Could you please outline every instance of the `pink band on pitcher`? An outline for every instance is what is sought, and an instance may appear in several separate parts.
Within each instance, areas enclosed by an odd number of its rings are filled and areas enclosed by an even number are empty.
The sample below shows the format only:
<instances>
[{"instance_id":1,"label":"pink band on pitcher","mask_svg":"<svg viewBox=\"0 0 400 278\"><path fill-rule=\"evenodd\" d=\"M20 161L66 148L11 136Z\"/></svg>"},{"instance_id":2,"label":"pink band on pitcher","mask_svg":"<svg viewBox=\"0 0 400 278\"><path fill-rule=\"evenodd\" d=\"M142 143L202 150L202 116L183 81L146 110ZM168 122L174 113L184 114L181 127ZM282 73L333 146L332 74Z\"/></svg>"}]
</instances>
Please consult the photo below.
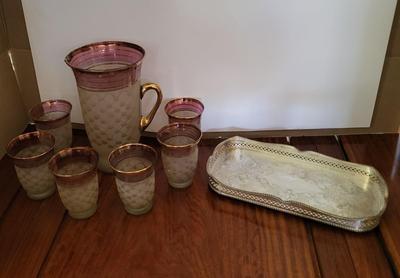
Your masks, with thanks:
<instances>
[{"instance_id":1,"label":"pink band on pitcher","mask_svg":"<svg viewBox=\"0 0 400 278\"><path fill-rule=\"evenodd\" d=\"M78 87L92 91L104 91L117 90L131 85L140 78L141 63L145 53L144 49L138 45L126 42L112 41L105 41L86 45L70 52L65 59L66 64L71 67L75 75Z\"/></svg>"}]
</instances>

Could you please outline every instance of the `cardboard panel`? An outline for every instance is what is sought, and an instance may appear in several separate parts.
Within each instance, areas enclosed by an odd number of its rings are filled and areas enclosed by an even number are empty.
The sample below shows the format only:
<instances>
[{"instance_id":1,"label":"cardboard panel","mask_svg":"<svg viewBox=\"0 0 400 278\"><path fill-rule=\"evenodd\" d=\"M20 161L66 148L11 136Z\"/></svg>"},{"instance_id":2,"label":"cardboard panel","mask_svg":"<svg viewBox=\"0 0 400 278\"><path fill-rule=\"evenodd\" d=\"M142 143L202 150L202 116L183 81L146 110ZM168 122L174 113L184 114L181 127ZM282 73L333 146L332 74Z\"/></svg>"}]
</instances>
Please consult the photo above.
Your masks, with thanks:
<instances>
[{"instance_id":1,"label":"cardboard panel","mask_svg":"<svg viewBox=\"0 0 400 278\"><path fill-rule=\"evenodd\" d=\"M386 59L384 71L382 76L380 88L380 95L377 100L374 113L375 116L373 120L372 127L377 131L390 131L395 132L399 131L400 123L400 57L396 58L391 57Z\"/></svg>"},{"instance_id":2,"label":"cardboard panel","mask_svg":"<svg viewBox=\"0 0 400 278\"><path fill-rule=\"evenodd\" d=\"M400 57L400 4L398 4L396 8L396 13L393 21L391 35L390 42L388 48L388 53L387 53L389 57Z\"/></svg>"},{"instance_id":3,"label":"cardboard panel","mask_svg":"<svg viewBox=\"0 0 400 278\"><path fill-rule=\"evenodd\" d=\"M7 145L10 139L19 134L24 130L27 124L27 116L18 88L14 74L7 52L3 52L0 56L0 131L0 157L4 154L6 145Z\"/></svg>"},{"instance_id":4,"label":"cardboard panel","mask_svg":"<svg viewBox=\"0 0 400 278\"><path fill-rule=\"evenodd\" d=\"M30 49L29 41L26 28L22 5L20 0L1 0L2 2L4 12L5 22L7 29L9 41L9 48L26 49Z\"/></svg>"},{"instance_id":5,"label":"cardboard panel","mask_svg":"<svg viewBox=\"0 0 400 278\"><path fill-rule=\"evenodd\" d=\"M16 77L18 82L19 88L23 102L27 112L33 106L40 102L40 97L38 89L37 84L31 52L29 49L11 49L11 54L14 66L15 72Z\"/></svg>"},{"instance_id":6,"label":"cardboard panel","mask_svg":"<svg viewBox=\"0 0 400 278\"><path fill-rule=\"evenodd\" d=\"M4 19L3 11L0 5L0 53L4 53L3 52L8 50L8 39L6 30L4 22L5 22Z\"/></svg>"}]
</instances>

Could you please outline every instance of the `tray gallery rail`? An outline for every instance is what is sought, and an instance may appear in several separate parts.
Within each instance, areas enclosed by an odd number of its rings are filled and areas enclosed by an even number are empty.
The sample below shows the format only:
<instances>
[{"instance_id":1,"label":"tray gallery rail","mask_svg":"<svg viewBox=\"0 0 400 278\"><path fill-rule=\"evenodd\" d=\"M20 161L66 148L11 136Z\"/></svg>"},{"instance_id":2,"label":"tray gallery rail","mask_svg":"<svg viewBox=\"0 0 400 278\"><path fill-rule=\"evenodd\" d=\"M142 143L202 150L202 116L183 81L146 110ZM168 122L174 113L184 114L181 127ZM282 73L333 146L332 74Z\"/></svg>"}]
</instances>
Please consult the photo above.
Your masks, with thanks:
<instances>
[{"instance_id":1,"label":"tray gallery rail","mask_svg":"<svg viewBox=\"0 0 400 278\"><path fill-rule=\"evenodd\" d=\"M207 162L207 172L209 176L209 185L213 190L222 195L263 206L356 232L362 232L370 230L378 225L381 216L386 209L388 197L388 191L386 183L377 170L372 167L340 160L311 151L300 151L294 147L280 144L264 143L240 137L233 137L222 142L217 146Z\"/></svg>"}]
</instances>

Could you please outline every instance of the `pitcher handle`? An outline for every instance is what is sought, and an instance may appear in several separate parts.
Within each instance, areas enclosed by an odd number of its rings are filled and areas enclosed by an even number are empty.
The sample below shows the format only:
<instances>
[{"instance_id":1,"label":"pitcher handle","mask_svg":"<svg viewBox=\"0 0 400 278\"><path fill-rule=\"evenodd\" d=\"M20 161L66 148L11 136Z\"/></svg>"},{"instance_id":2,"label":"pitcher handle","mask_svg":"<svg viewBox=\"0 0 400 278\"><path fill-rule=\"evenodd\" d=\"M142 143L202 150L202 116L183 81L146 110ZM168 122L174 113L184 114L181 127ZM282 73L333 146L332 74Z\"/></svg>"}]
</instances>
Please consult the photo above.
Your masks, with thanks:
<instances>
[{"instance_id":1,"label":"pitcher handle","mask_svg":"<svg viewBox=\"0 0 400 278\"><path fill-rule=\"evenodd\" d=\"M145 94L148 90L154 90L157 94L157 98L156 102L154 106L148 115L144 116L141 116L140 123L140 127L142 131L146 129L153 119L156 113L156 112L160 105L163 97L162 92L160 88L157 84L153 83L146 83L141 86L140 93L140 98L142 99Z\"/></svg>"}]
</instances>

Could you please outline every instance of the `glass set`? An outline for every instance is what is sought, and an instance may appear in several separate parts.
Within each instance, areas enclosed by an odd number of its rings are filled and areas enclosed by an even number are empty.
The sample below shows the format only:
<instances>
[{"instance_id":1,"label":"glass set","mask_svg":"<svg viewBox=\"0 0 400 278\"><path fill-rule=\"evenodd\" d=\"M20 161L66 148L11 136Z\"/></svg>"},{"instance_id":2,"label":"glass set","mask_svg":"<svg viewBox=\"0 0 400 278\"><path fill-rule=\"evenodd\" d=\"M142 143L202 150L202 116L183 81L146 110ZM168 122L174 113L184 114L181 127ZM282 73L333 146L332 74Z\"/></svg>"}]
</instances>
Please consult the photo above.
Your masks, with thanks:
<instances>
[{"instance_id":1,"label":"glass set","mask_svg":"<svg viewBox=\"0 0 400 278\"><path fill-rule=\"evenodd\" d=\"M20 135L11 140L7 147L7 153L12 159L19 180L30 198L36 200L42 200L52 195L57 187L61 200L72 218L83 219L90 217L96 212L99 186L97 171L99 159L97 151L90 147L70 147L72 142L72 128L70 120L71 104L63 100L47 100L29 110L31 117L36 125L37 131ZM157 139L161 146L161 156L164 169L169 185L175 188L185 188L192 184L198 161L198 144L202 135L200 128L200 117L204 107L198 100L186 98L172 100L166 104L165 109L168 114L170 124L161 128L157 134ZM131 214L138 215L145 213L152 209L155 187L155 175L154 166L157 160L157 152L150 146L138 143L128 143L120 146L111 151L108 158L109 164L113 171L118 192L126 211ZM194 117L185 116L185 122L169 114L178 111L184 115L186 110L191 112ZM193 108L186 103L194 103L201 105ZM196 115L192 111L201 106ZM171 102L174 108L171 113ZM184 104L179 107L178 103Z\"/></svg>"},{"instance_id":2,"label":"glass set","mask_svg":"<svg viewBox=\"0 0 400 278\"><path fill-rule=\"evenodd\" d=\"M37 200L45 199L54 193L57 188L60 197L70 216L77 219L85 219L96 213L99 187L98 169L113 174L120 198L127 212L136 215L145 213L152 209L155 187L155 173L154 166L157 160L157 153L152 147L138 143L141 133L151 122L162 101L162 93L160 87L154 83L141 84L140 79L142 62L145 52L143 48L132 43L115 41L107 41L86 45L70 52L65 59L66 64L71 68L75 76L86 130L92 147L71 147L72 139L72 127L70 117L72 106L67 100L47 100L33 107L30 111L30 116L38 131L20 135L10 141L7 147L7 153L12 159L19 180L30 198ZM204 107L200 101L192 98L178 98L170 101L164 106L170 124L161 128L157 134L157 139L161 146L161 158L168 182L173 188L185 188L192 184L198 160L198 144L201 138L201 117ZM157 99L150 113L145 116L141 115L141 99L150 90L156 92Z\"/></svg>"},{"instance_id":3,"label":"glass set","mask_svg":"<svg viewBox=\"0 0 400 278\"><path fill-rule=\"evenodd\" d=\"M152 209L155 189L155 174L154 166L157 160L157 152L151 147L147 145L138 143L130 143L119 146L112 151L109 156L109 163L113 171L119 195L127 212L134 215L138 215L143 214ZM179 122L169 119L172 123L160 129L157 135L157 139L161 146L161 155L164 171L167 177L168 183L175 188L185 188L192 184L198 161L198 144L202 135L201 130L197 127L200 123L200 114L192 118L193 124L187 118L185 123Z\"/></svg>"}]
</instances>

